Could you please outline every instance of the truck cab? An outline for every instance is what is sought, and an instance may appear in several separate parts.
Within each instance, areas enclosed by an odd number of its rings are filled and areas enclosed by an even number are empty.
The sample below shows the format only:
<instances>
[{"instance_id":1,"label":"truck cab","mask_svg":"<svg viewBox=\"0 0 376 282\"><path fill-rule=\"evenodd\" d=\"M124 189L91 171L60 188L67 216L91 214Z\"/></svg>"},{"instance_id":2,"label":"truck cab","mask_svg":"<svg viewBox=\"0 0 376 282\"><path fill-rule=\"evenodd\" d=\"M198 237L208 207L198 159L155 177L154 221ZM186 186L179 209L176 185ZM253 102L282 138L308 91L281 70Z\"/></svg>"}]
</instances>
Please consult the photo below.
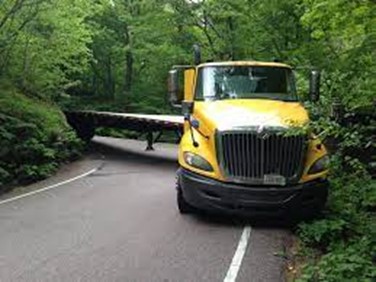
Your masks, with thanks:
<instances>
[{"instance_id":1,"label":"truck cab","mask_svg":"<svg viewBox=\"0 0 376 282\"><path fill-rule=\"evenodd\" d=\"M215 211L250 216L261 215L282 216L288 213L311 215L317 213L325 204L328 191L328 153L323 143L312 133L296 129L301 128L309 122L309 116L297 92L293 70L289 65L275 62L241 61L213 62L189 66L176 66L169 72L169 91L171 103L182 110L185 119L184 132L179 145L179 169L177 173L177 202L180 213L188 213L199 210ZM312 101L317 101L319 96L319 72L313 69L310 80L310 96ZM184 75L184 87L179 86L179 72ZM179 89L183 89L183 95L179 98Z\"/></svg>"}]
</instances>

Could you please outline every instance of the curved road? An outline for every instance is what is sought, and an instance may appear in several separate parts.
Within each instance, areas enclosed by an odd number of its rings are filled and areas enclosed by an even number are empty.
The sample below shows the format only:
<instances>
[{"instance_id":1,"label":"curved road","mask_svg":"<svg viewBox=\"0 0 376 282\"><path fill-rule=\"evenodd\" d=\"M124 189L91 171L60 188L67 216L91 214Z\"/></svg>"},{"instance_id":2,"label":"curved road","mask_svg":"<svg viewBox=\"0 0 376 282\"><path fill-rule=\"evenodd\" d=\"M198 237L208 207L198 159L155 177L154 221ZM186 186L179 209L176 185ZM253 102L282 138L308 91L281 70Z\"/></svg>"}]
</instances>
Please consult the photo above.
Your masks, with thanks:
<instances>
[{"instance_id":1,"label":"curved road","mask_svg":"<svg viewBox=\"0 0 376 282\"><path fill-rule=\"evenodd\" d=\"M22 188L0 198L0 281L191 281L224 281L232 262L245 226L250 224L240 219L226 218L222 216L205 216L179 215L175 205L175 189L174 191L177 147L173 145L156 145L156 152L144 152L145 142L98 137L93 142L96 153L82 161L69 165L54 177L27 188L37 190L72 178L94 168L98 169L90 175L45 191L4 203L4 199L24 193ZM236 281L284 281L284 260L275 254L281 253L289 237L289 233L282 229L252 226L250 235L237 275Z\"/></svg>"}]
</instances>

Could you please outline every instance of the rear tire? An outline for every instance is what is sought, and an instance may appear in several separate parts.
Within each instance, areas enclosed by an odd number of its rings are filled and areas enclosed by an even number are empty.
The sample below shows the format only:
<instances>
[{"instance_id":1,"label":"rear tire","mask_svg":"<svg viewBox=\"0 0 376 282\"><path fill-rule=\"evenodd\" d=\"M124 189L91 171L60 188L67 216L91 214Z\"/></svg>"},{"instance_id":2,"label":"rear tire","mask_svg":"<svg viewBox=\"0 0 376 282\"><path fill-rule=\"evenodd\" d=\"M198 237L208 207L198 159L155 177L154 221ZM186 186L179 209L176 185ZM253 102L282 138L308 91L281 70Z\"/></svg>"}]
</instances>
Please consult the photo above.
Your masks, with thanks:
<instances>
[{"instance_id":1,"label":"rear tire","mask_svg":"<svg viewBox=\"0 0 376 282\"><path fill-rule=\"evenodd\" d=\"M95 134L95 127L89 122L78 122L75 126L74 128L76 131L77 136L84 141L87 142L87 143L91 141Z\"/></svg>"}]
</instances>

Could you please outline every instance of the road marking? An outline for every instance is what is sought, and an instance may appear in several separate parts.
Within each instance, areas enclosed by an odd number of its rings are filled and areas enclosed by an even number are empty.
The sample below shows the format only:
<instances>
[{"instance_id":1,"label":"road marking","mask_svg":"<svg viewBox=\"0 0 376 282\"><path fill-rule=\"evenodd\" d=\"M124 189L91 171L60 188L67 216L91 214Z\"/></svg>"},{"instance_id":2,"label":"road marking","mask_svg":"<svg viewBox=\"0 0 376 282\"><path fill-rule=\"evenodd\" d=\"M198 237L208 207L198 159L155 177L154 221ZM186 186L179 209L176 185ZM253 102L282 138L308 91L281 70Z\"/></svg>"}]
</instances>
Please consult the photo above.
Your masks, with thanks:
<instances>
[{"instance_id":1,"label":"road marking","mask_svg":"<svg viewBox=\"0 0 376 282\"><path fill-rule=\"evenodd\" d=\"M223 281L226 282L235 282L244 256L246 251L251 232L251 227L249 226L245 226L240 239L235 253L227 273L226 276Z\"/></svg>"},{"instance_id":2,"label":"road marking","mask_svg":"<svg viewBox=\"0 0 376 282\"><path fill-rule=\"evenodd\" d=\"M1 201L0 200L0 205L15 201L26 197L41 193L58 187L72 182L85 177L97 171L97 168L95 168L85 173L70 179L52 185L47 187L43 188L27 193L11 198Z\"/></svg>"}]
</instances>

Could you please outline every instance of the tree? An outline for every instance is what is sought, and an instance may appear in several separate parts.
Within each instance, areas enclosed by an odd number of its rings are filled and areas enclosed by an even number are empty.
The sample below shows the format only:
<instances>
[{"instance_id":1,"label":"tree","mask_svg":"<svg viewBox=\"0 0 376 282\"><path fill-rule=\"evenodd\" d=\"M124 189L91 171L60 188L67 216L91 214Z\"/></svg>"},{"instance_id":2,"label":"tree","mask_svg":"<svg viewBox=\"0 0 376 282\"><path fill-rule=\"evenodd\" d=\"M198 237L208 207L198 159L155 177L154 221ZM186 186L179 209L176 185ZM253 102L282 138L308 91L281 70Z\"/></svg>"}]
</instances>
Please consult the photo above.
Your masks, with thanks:
<instances>
[{"instance_id":1,"label":"tree","mask_svg":"<svg viewBox=\"0 0 376 282\"><path fill-rule=\"evenodd\" d=\"M93 4L83 0L74 1L70 0L42 0L38 1L18 0L8 0L3 3L0 12L0 42L1 46L0 53L0 76L10 80L26 93L42 96L55 94L70 82L69 77L76 73L84 72L90 56L90 52L87 46L91 39L91 32L84 20L92 13Z\"/></svg>"}]
</instances>

